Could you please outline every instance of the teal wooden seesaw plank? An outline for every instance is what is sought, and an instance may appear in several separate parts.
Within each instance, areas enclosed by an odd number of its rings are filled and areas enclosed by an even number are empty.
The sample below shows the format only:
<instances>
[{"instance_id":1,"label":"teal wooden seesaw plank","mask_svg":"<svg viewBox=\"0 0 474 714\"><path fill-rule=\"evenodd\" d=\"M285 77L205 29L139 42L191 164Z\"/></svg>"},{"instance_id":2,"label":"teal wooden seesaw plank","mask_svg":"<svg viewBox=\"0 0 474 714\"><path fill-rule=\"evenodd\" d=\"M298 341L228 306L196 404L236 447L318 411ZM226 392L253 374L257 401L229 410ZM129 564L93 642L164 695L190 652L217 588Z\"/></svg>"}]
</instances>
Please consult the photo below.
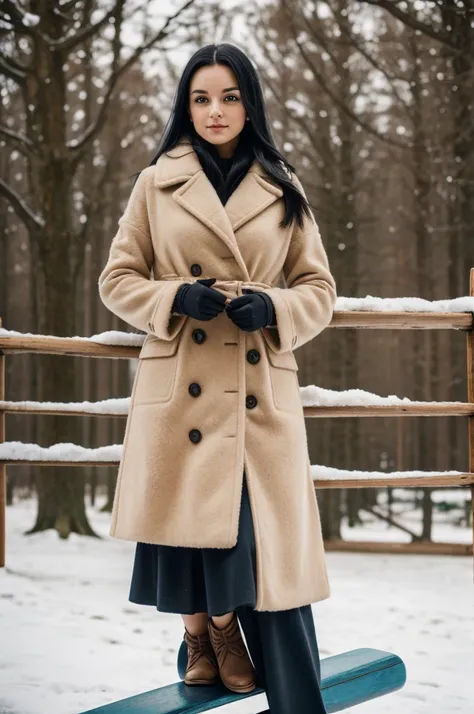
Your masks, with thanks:
<instances>
[{"instance_id":1,"label":"teal wooden seesaw plank","mask_svg":"<svg viewBox=\"0 0 474 714\"><path fill-rule=\"evenodd\" d=\"M321 662L321 689L325 705L329 714L347 709L358 704L398 690L406 683L406 669L402 660L392 653L372 648L361 648L325 658ZM263 688L257 688L248 694L236 694L227 689L221 682L215 685L188 686L182 681L80 713L86 714L199 714L253 696L264 693ZM187 656L186 643L182 642L178 657L178 671L182 678Z\"/></svg>"}]
</instances>

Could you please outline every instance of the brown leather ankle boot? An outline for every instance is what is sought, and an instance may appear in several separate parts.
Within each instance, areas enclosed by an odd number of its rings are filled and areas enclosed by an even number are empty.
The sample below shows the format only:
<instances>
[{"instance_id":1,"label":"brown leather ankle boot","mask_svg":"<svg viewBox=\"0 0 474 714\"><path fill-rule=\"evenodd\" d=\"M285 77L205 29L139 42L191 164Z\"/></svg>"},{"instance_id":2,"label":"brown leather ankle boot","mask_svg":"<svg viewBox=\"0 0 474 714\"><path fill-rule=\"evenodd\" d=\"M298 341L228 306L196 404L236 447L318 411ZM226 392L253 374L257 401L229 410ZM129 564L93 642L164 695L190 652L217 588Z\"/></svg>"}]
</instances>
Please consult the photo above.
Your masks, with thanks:
<instances>
[{"instance_id":1,"label":"brown leather ankle boot","mask_svg":"<svg viewBox=\"0 0 474 714\"><path fill-rule=\"evenodd\" d=\"M208 631L202 634L194 636L189 633L185 626L184 640L187 644L188 650L188 661L186 669L184 682L188 685L206 685L218 683L219 679L218 663L213 649L210 640Z\"/></svg>"},{"instance_id":2,"label":"brown leather ankle boot","mask_svg":"<svg viewBox=\"0 0 474 714\"><path fill-rule=\"evenodd\" d=\"M221 680L227 688L234 692L241 693L252 691L256 686L256 673L251 661L244 642L242 638L236 613L234 611L232 620L225 628L219 629L213 622L211 617L208 621L208 627L212 646L217 658Z\"/></svg>"}]
</instances>

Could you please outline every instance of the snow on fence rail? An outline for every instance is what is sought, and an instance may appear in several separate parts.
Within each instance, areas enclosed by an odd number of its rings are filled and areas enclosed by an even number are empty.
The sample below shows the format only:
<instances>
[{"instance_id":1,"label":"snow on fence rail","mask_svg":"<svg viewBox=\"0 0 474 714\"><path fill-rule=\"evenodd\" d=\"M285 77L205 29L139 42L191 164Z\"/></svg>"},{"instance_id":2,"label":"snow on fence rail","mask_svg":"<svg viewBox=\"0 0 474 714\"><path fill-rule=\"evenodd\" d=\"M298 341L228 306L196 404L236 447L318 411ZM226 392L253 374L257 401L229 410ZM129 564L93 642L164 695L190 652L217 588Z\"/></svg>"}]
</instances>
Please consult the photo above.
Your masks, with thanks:
<instances>
[{"instance_id":1,"label":"snow on fence rail","mask_svg":"<svg viewBox=\"0 0 474 714\"><path fill-rule=\"evenodd\" d=\"M450 486L474 484L474 474L464 473L456 471L435 472L417 471L395 472L367 472L335 469L320 465L311 465L311 475L316 488L327 488L342 487L349 488L392 485L407 486L418 486L441 485ZM122 455L122 444L117 444L94 448L87 448L71 443L59 443L49 447L42 447L36 444L20 442L5 442L0 444L0 462L10 465L28 464L61 466L70 465L118 466Z\"/></svg>"},{"instance_id":2,"label":"snow on fence rail","mask_svg":"<svg viewBox=\"0 0 474 714\"><path fill-rule=\"evenodd\" d=\"M456 402L433 402L413 401L408 398L391 395L384 397L359 389L352 389L339 391L322 388L314 385L300 386L300 395L305 417L313 417L382 416L467 416L474 415L474 403ZM88 401L76 402L0 401L0 410L9 413L46 414L66 414L70 416L102 416L127 417L130 405L130 397L124 398L113 398L92 402Z\"/></svg>"},{"instance_id":3,"label":"snow on fence rail","mask_svg":"<svg viewBox=\"0 0 474 714\"><path fill-rule=\"evenodd\" d=\"M360 329L445 329L466 330L467 336L468 402L417 402L391 395L383 397L359 390L336 392L311 385L299 388L305 417L420 416L467 416L469 433L469 474L456 471L436 472L410 471L400 473L347 471L311 464L311 475L316 488L346 488L396 486L457 486L470 484L474 502L474 396L474 268L470 276L470 296L447 300L429 301L418 298L381 298L369 296L365 298L338 298L330 327ZM41 353L102 358L137 358L146 334L109 331L88 337L62 337L19 332L0 328L0 566L5 565L5 489L7 464L118 466L123 445L113 445L92 449L69 443L57 444L47 447L19 442L5 442L5 413L56 414L109 416L127 416L130 399L110 399L97 402L62 403L56 402L9 402L5 400L5 355L17 353Z\"/></svg>"},{"instance_id":4,"label":"snow on fence rail","mask_svg":"<svg viewBox=\"0 0 474 714\"><path fill-rule=\"evenodd\" d=\"M450 300L429 301L418 298L377 298L368 296L364 298L338 298L330 328L392 329L445 329L472 330L474 326L474 297L462 297ZM87 337L82 336L66 337L17 332L0 327L0 350L11 353L18 352L33 352L84 356L125 358L137 356L146 335L141 333L132 333L117 331L108 331ZM123 348L109 351L110 346Z\"/></svg>"}]
</instances>

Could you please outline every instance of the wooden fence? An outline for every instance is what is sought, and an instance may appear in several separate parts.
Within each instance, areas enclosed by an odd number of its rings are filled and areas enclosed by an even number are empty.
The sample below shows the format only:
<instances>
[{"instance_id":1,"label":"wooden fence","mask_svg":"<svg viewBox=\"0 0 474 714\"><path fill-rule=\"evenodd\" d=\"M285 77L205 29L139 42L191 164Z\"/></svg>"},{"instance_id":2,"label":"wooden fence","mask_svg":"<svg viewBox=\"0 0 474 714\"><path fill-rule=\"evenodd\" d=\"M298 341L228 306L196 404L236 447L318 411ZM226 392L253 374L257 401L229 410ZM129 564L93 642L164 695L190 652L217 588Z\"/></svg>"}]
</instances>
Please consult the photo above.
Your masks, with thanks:
<instances>
[{"instance_id":1,"label":"wooden fence","mask_svg":"<svg viewBox=\"0 0 474 714\"><path fill-rule=\"evenodd\" d=\"M416 477L391 476L387 473L387 478L345 479L314 479L315 488L406 487L438 487L470 485L471 489L473 515L472 522L474 533L474 313L414 312L336 311L329 328L408 330L460 330L466 332L467 344L467 379L468 391L466 403L437 403L370 406L318 406L304 407L305 418L444 416L465 416L468 421L469 472L455 475L438 474ZM61 406L52 408L38 406L34 409L22 403L5 402L5 362L7 354L30 353L105 358L137 358L141 347L103 344L77 339L34 336L4 336L0 335L0 443L5 442L5 413L23 413L39 415L62 414L82 416L104 416L127 417L122 411L102 413L82 410L72 411ZM6 485L6 467L20 464L70 466L118 466L119 461L94 461L34 460L26 459L0 459L0 567L5 567ZM428 544L418 543L416 552L449 552L453 554L464 554L473 553L472 544L467 546L454 544L446 551L442 544ZM380 550L388 544L343 542L346 550ZM389 548L394 552L408 552L407 544L391 543ZM328 550L341 549L341 542L330 541L326 545ZM470 275L470 295L474 297L474 268Z\"/></svg>"}]
</instances>

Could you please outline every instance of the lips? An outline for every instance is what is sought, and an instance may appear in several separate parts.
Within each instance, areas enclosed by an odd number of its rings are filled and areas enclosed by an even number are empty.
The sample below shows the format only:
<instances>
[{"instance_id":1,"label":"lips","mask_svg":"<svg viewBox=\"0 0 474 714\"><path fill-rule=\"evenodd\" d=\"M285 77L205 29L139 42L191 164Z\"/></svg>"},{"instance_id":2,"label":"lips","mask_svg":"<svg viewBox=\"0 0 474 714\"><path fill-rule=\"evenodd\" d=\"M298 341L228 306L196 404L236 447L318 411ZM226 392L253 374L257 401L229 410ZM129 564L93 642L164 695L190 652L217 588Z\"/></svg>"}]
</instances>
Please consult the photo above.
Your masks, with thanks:
<instances>
[{"instance_id":1,"label":"lips","mask_svg":"<svg viewBox=\"0 0 474 714\"><path fill-rule=\"evenodd\" d=\"M210 125L209 129L210 128L226 128L226 126L224 125Z\"/></svg>"}]
</instances>

